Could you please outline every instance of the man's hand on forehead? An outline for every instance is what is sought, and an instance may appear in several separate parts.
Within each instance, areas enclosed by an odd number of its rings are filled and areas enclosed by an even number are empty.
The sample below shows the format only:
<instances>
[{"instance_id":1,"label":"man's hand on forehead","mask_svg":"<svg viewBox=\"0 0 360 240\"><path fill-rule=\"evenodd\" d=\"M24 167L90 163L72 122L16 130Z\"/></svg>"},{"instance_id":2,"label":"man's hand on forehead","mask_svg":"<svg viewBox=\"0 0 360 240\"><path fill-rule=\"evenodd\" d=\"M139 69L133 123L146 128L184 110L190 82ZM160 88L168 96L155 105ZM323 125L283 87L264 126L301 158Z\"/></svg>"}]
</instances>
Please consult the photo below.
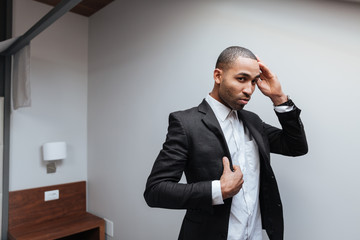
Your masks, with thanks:
<instances>
[{"instance_id":1,"label":"man's hand on forehead","mask_svg":"<svg viewBox=\"0 0 360 240\"><path fill-rule=\"evenodd\" d=\"M263 94L271 99L274 105L278 105L282 103L287 101L287 96L283 93L280 82L278 80L277 76L263 63L261 59L257 56L257 60L260 68L261 73L260 74L260 80L256 82L257 85L260 90Z\"/></svg>"}]
</instances>

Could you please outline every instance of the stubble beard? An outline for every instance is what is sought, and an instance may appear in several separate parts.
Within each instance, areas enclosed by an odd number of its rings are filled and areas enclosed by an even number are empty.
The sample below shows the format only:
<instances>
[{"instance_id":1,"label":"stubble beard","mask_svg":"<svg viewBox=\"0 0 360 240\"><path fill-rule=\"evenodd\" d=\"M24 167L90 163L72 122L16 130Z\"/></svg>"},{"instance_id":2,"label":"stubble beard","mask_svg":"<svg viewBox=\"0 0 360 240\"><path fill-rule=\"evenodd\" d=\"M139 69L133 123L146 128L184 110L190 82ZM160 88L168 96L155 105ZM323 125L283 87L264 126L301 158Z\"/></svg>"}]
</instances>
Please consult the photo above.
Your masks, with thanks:
<instances>
[{"instance_id":1,"label":"stubble beard","mask_svg":"<svg viewBox=\"0 0 360 240\"><path fill-rule=\"evenodd\" d=\"M234 103L229 99L223 97L222 94L219 94L220 99L221 99L223 104L230 108L230 109L238 111L242 110L245 106L244 104L237 104L236 102Z\"/></svg>"}]
</instances>

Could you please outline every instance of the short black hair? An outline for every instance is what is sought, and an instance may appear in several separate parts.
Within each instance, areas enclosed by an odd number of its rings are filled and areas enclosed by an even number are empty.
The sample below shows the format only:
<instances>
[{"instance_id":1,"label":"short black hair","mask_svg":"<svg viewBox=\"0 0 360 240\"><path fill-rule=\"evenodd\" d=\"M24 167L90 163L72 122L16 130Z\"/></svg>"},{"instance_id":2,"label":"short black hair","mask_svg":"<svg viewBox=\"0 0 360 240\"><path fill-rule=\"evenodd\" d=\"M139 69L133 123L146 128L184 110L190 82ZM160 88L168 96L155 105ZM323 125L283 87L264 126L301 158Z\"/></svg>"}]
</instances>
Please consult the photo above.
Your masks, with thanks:
<instances>
[{"instance_id":1,"label":"short black hair","mask_svg":"<svg viewBox=\"0 0 360 240\"><path fill-rule=\"evenodd\" d=\"M249 58L256 60L257 60L257 57L248 49L243 47L237 46L231 46L222 51L217 60L216 65L215 67L223 70L227 70L230 66L236 59L240 57Z\"/></svg>"}]
</instances>

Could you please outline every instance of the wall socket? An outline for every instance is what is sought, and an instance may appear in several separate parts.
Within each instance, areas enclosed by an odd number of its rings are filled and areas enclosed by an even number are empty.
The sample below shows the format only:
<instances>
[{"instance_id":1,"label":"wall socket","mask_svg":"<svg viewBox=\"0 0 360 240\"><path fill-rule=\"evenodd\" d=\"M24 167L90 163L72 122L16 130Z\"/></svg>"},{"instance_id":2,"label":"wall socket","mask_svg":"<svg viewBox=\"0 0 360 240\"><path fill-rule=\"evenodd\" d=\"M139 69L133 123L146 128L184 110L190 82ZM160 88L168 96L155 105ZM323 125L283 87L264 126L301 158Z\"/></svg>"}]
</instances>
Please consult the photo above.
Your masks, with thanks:
<instances>
[{"instance_id":1,"label":"wall socket","mask_svg":"<svg viewBox=\"0 0 360 240\"><path fill-rule=\"evenodd\" d=\"M59 190L54 190L50 191L47 191L44 193L45 197L45 201L55 200L59 199Z\"/></svg>"},{"instance_id":2,"label":"wall socket","mask_svg":"<svg viewBox=\"0 0 360 240\"><path fill-rule=\"evenodd\" d=\"M111 237L113 237L114 233L113 222L105 218L104 217L105 223L105 233Z\"/></svg>"}]
</instances>

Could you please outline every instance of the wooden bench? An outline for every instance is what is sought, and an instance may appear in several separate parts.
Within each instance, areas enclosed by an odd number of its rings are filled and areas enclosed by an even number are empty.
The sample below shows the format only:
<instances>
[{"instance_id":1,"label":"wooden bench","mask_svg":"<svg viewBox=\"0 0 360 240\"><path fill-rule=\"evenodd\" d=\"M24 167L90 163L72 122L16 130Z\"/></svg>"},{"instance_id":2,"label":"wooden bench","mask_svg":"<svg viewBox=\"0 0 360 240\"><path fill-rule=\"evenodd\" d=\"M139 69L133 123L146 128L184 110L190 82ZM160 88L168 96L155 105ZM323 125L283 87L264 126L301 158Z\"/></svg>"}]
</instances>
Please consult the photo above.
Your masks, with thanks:
<instances>
[{"instance_id":1,"label":"wooden bench","mask_svg":"<svg viewBox=\"0 0 360 240\"><path fill-rule=\"evenodd\" d=\"M13 240L25 240L74 239L105 240L105 220L87 212L86 211L86 181L78 182L31 189L9 192L9 220L8 239ZM59 199L55 200L45 201L44 199L45 191L59 190Z\"/></svg>"}]
</instances>

